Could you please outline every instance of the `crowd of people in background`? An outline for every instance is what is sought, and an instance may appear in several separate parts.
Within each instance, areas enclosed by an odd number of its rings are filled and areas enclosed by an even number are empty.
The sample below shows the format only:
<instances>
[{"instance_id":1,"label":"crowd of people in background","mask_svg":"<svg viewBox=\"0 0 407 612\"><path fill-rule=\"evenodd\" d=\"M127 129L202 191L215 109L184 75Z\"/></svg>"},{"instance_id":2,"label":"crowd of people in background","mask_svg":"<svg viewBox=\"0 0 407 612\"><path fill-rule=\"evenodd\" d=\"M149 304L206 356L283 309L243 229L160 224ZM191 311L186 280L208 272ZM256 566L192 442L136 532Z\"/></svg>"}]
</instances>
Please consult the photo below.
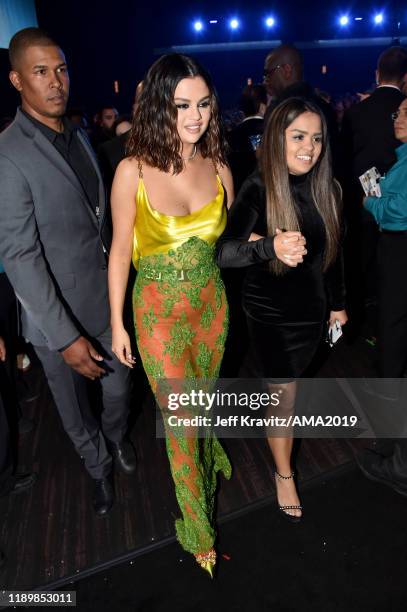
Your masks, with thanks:
<instances>
[{"instance_id":1,"label":"crowd of people in background","mask_svg":"<svg viewBox=\"0 0 407 612\"><path fill-rule=\"evenodd\" d=\"M97 516L107 515L114 501L112 465L129 475L136 470L136 455L127 434L131 372L137 351L126 327L126 293L131 259L138 270L133 299L137 343L145 372L158 401L157 381L161 378L206 378L218 376L226 344L224 372L238 377L245 343L257 378L284 380L304 376L323 336L324 322L345 326L348 316L356 334L371 304L378 307L378 377L401 379L407 367L407 126L407 49L392 46L380 55L375 76L377 88L336 98L304 81L302 54L292 45L277 46L265 58L263 83L245 85L237 108L220 114L215 91L208 73L191 58L174 54L158 59L136 90L131 113L123 114L108 104L90 118L82 109L68 107L69 81L65 57L58 45L44 32L32 27L15 35L10 44L11 82L23 99L15 119L7 116L0 121L0 266L0 280L12 296L0 320L0 362L13 361L4 380L16 396L16 337L30 342L40 360L65 429L93 481L93 505ZM168 428L166 445L183 520L177 521L178 540L210 574L216 561L212 508L218 470L230 477L231 465L218 439L209 435L200 451L196 437L178 440ZM273 438L268 439L276 466L276 485L279 508L288 519L297 523L303 516L291 462L292 438ZM407 495L407 447L399 440L392 455L365 454L360 464L366 475ZM15 473L3 402L10 402L0 400L0 495L20 492L34 485L35 475ZM91 414L86 391L87 379L102 381L104 406L99 423ZM381 193L363 193L359 177L374 166L381 175ZM229 340L226 295L219 268L246 268L245 282L226 271L224 276L230 307ZM293 412L296 382L270 383L285 388L285 413ZM398 389L383 384L372 391L392 400ZM17 302L23 328L16 322ZM204 475L199 452L206 456ZM240 352L234 349L238 329Z\"/></svg>"}]
</instances>

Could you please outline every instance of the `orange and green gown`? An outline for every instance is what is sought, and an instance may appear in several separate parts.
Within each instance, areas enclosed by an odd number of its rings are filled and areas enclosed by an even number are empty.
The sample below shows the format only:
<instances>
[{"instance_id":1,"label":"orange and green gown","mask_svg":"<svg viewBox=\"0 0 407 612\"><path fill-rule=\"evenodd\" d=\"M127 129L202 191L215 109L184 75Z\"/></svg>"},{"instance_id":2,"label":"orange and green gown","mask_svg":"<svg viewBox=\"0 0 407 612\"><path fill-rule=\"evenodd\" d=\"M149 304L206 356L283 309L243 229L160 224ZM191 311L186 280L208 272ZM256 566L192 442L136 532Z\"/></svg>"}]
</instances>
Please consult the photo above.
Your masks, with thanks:
<instances>
[{"instance_id":1,"label":"orange and green gown","mask_svg":"<svg viewBox=\"0 0 407 612\"><path fill-rule=\"evenodd\" d=\"M138 271L133 294L133 300L137 345L151 387L157 398L158 387L162 380L183 379L193 383L194 379L214 379L218 376L228 329L228 307L223 283L214 256L215 243L225 227L227 214L224 202L224 191L220 178L216 176L218 189L216 197L197 211L184 216L171 216L160 213L150 206L140 168L140 176L136 199L136 216L134 234L133 262ZM213 519L217 474L220 469L228 479L231 473L231 466L224 450L215 436L208 432L201 438L172 429L166 424L166 446L177 499L183 516L175 522L177 538L184 549L193 554L204 553L213 547L216 536Z\"/></svg>"}]
</instances>

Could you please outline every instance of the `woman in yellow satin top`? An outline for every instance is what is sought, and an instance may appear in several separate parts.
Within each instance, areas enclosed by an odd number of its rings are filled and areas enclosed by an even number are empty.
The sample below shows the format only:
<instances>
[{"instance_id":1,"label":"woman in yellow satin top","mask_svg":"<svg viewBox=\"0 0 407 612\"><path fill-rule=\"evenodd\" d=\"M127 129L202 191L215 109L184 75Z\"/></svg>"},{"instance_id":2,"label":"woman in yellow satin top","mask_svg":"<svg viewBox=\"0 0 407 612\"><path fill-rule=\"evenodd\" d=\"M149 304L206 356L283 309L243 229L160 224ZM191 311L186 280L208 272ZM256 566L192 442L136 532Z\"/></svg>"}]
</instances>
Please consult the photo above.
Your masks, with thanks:
<instances>
[{"instance_id":1,"label":"woman in yellow satin top","mask_svg":"<svg viewBox=\"0 0 407 612\"><path fill-rule=\"evenodd\" d=\"M216 559L214 544L216 536L213 515L217 472L222 471L227 478L231 472L230 463L218 440L208 431L199 440L195 429L169 426L167 393L194 387L198 391L204 383L199 381L218 377L228 326L228 309L224 288L214 256L215 243L226 225L226 204L233 201L233 186L230 172L227 166L218 121L218 105L209 74L191 58L176 54L162 56L150 69L145 79L135 114L128 146L128 156L118 167L112 189L113 240L109 265L109 289L114 352L120 361L130 367L134 364L129 336L123 325L122 313L131 258L138 271L133 293L133 301L136 339L143 366L163 415L170 468L182 517L175 522L177 537L184 549L193 554L200 565L211 573ZM184 407L181 416L190 415L192 407Z\"/></svg>"}]
</instances>

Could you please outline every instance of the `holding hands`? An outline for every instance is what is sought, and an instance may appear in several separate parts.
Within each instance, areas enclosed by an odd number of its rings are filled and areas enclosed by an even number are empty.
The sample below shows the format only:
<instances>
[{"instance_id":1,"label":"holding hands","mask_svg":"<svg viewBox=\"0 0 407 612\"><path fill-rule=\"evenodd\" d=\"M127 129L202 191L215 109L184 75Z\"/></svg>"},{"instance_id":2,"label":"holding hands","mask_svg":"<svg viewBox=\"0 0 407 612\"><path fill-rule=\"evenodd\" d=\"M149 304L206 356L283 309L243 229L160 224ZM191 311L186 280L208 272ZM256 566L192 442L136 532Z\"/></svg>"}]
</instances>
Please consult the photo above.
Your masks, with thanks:
<instances>
[{"instance_id":1,"label":"holding hands","mask_svg":"<svg viewBox=\"0 0 407 612\"><path fill-rule=\"evenodd\" d=\"M296 267L298 264L303 262L303 257L308 253L305 247L306 241L303 235L298 231L289 231L283 232L277 228L275 237L274 238L274 249L277 258L290 267Z\"/></svg>"}]
</instances>

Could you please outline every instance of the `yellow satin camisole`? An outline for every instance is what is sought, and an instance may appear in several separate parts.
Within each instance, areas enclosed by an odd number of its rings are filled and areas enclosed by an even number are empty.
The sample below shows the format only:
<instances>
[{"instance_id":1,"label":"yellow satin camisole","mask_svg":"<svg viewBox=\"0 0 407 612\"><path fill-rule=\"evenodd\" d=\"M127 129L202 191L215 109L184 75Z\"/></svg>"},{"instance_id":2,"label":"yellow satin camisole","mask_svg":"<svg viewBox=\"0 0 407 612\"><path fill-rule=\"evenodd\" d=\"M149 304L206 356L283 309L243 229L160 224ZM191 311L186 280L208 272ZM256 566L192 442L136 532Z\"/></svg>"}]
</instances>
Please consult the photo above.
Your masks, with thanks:
<instances>
[{"instance_id":1,"label":"yellow satin camisole","mask_svg":"<svg viewBox=\"0 0 407 612\"><path fill-rule=\"evenodd\" d=\"M224 205L224 189L220 178L217 173L218 192L216 197L196 211L186 215L178 216L166 215L154 209L150 205L142 176L140 176L136 197L136 216L134 230L132 262L137 269L140 258L159 253L166 253L178 247L194 236L206 241L209 245L213 245L225 229L227 217L226 207Z\"/></svg>"}]
</instances>

